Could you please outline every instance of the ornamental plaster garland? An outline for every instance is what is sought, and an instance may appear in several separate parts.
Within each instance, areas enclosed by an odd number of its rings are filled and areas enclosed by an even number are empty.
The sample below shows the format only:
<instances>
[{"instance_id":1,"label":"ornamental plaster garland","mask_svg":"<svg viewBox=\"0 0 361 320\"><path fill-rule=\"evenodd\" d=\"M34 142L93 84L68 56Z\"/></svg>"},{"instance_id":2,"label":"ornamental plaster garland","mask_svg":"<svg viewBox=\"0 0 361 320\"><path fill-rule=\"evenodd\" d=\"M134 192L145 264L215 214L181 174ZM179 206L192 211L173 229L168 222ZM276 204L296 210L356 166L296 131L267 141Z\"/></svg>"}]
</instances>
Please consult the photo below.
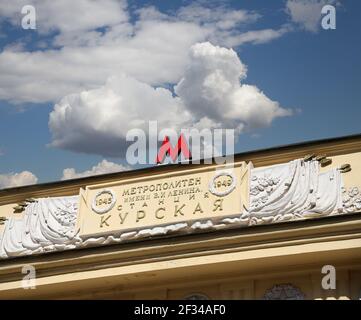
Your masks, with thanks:
<instances>
[{"instance_id":1,"label":"ornamental plaster garland","mask_svg":"<svg viewBox=\"0 0 361 320\"><path fill-rule=\"evenodd\" d=\"M250 192L250 225L274 223L276 222L303 219L320 216L343 213L342 191L343 183L341 173L338 169L333 169L323 173L319 173L319 165L318 161L305 161L298 159L285 164L278 165L262 168L256 168L251 171Z\"/></svg>"}]
</instances>

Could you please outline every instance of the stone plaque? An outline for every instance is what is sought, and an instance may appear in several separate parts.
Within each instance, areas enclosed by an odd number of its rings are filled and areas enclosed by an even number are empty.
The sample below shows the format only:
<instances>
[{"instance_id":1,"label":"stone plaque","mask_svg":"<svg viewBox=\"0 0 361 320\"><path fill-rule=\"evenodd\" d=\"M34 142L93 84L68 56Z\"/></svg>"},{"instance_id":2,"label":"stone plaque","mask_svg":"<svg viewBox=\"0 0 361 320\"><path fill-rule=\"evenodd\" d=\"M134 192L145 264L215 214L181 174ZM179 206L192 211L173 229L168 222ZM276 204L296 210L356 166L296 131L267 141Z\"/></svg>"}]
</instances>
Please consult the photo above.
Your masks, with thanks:
<instances>
[{"instance_id":1,"label":"stone plaque","mask_svg":"<svg viewBox=\"0 0 361 320\"><path fill-rule=\"evenodd\" d=\"M210 221L219 221L224 218L240 215L244 207L248 207L249 168L243 161L231 167L219 166L210 166L199 169L184 170L167 174L146 176L140 178L98 185L87 186L80 194L80 202L78 222L81 237L86 238L104 235L118 235L126 232L172 225L184 222Z\"/></svg>"}]
</instances>

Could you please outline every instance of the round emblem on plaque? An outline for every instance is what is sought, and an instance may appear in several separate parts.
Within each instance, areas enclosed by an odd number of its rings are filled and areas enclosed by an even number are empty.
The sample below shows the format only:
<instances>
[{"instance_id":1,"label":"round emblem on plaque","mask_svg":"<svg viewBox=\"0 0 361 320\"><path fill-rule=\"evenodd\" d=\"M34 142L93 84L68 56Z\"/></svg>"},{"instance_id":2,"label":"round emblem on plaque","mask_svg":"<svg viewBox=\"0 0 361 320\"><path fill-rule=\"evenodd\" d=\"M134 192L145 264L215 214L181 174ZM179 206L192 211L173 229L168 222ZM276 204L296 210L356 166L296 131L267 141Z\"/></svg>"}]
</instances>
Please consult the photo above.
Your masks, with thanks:
<instances>
[{"instance_id":1,"label":"round emblem on plaque","mask_svg":"<svg viewBox=\"0 0 361 320\"><path fill-rule=\"evenodd\" d=\"M235 189L236 185L236 178L233 172L227 171L221 171L216 173L209 183L209 191L213 194L221 197L225 196L229 194Z\"/></svg>"},{"instance_id":2,"label":"round emblem on plaque","mask_svg":"<svg viewBox=\"0 0 361 320\"><path fill-rule=\"evenodd\" d=\"M92 204L92 210L98 214L102 214L106 213L111 210L114 206L116 202L116 198L114 193L112 190L108 189L104 189L100 191L94 196L94 198Z\"/></svg>"}]
</instances>

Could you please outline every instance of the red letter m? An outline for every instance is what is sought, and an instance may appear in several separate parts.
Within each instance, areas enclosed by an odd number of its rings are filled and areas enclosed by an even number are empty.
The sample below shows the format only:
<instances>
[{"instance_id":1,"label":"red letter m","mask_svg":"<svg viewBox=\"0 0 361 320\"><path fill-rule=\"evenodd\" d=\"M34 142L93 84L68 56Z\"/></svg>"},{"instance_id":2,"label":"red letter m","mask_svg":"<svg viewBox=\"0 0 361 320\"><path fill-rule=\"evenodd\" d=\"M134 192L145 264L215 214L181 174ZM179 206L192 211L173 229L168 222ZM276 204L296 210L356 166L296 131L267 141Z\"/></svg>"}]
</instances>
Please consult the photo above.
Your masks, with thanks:
<instances>
[{"instance_id":1,"label":"red letter m","mask_svg":"<svg viewBox=\"0 0 361 320\"><path fill-rule=\"evenodd\" d=\"M168 154L174 162L178 156L179 156L182 152L185 159L191 159L191 154L186 141L183 135L184 134L181 134L178 140L178 141L177 145L173 148L171 144L168 136L165 137L160 148L156 159L156 163L158 164L164 161L164 159Z\"/></svg>"}]
</instances>

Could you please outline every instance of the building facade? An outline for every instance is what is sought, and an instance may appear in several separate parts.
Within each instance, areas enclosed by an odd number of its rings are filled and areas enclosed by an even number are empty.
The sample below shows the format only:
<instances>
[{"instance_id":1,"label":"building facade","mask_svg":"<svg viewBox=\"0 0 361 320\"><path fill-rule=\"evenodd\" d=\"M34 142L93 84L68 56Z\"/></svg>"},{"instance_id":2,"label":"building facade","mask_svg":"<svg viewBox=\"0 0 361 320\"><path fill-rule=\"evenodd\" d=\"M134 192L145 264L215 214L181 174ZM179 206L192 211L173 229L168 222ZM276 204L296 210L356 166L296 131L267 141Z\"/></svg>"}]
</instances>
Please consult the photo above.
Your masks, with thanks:
<instances>
[{"instance_id":1,"label":"building facade","mask_svg":"<svg viewBox=\"0 0 361 320\"><path fill-rule=\"evenodd\" d=\"M45 184L0 190L0 299L211 299L361 299L361 135L286 146L236 155L233 164L170 165Z\"/></svg>"}]
</instances>

